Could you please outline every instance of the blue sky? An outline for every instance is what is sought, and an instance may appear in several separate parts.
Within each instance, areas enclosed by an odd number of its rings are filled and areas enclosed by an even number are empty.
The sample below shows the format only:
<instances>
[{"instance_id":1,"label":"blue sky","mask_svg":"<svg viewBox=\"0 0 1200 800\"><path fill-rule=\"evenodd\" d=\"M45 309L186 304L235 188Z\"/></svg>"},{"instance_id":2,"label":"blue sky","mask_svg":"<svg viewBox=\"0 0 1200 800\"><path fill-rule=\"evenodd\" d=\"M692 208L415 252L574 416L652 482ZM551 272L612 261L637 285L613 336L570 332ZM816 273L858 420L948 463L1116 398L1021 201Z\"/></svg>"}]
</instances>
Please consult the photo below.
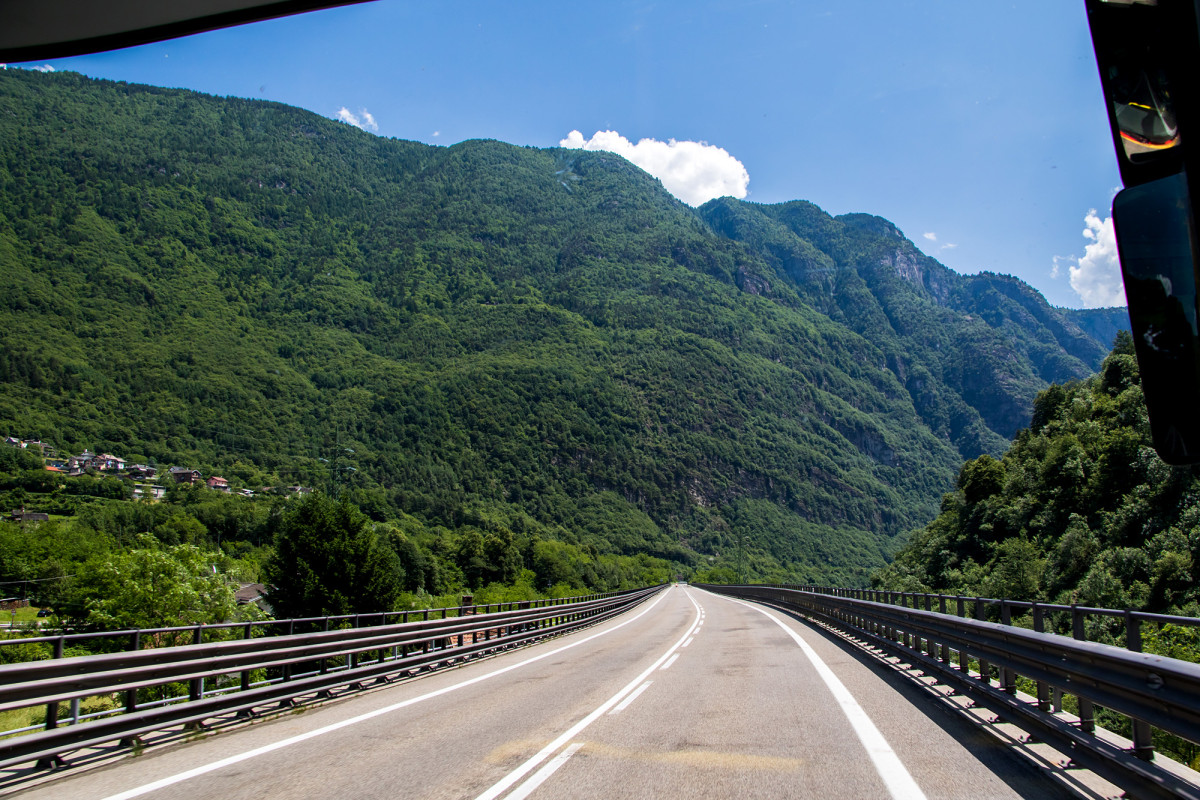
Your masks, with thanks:
<instances>
[{"instance_id":1,"label":"blue sky","mask_svg":"<svg viewBox=\"0 0 1200 800\"><path fill-rule=\"evenodd\" d=\"M889 218L926 252L962 273L990 270L1018 275L1060 306L1121 304L1108 218L1112 195L1120 185L1082 0L922 0L617 2L606 4L382 0L109 53L43 63L93 76L279 101L348 120L379 135L446 145L472 138L492 138L523 145L556 146L576 130L575 143L604 141L653 170L717 175L726 190L765 204L805 198L832 213L867 212ZM635 149L642 138L664 143Z\"/></svg>"}]
</instances>

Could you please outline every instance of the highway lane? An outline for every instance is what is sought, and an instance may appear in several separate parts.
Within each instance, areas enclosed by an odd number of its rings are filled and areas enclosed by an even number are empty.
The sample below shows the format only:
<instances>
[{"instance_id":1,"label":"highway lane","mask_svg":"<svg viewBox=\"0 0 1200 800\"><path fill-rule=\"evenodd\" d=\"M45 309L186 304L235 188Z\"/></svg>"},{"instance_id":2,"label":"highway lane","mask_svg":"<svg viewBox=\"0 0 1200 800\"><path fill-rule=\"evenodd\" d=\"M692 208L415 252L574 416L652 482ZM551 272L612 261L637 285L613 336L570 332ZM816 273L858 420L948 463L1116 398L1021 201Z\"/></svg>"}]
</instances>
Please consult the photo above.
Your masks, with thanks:
<instances>
[{"instance_id":1,"label":"highway lane","mask_svg":"<svg viewBox=\"0 0 1200 800\"><path fill-rule=\"evenodd\" d=\"M787 616L688 587L673 587L619 618L580 632L468 665L177 746L166 747L22 792L21 798L287 798L323 796L445 798L728 796L795 797L1046 797L1054 788L1015 760L999 744L940 711L923 711L878 668L812 627ZM839 697L789 631L793 631L834 674L851 700ZM855 705L879 738L865 743L844 709Z\"/></svg>"}]
</instances>

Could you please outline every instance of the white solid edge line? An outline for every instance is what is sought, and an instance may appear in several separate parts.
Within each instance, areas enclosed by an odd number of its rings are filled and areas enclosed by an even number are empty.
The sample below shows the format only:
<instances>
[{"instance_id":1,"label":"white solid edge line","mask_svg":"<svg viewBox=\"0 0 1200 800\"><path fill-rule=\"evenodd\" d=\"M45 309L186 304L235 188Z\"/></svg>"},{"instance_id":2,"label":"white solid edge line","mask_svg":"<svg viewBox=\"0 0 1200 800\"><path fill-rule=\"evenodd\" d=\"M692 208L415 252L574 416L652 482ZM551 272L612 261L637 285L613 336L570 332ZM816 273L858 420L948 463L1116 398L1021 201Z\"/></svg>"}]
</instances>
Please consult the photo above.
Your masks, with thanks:
<instances>
[{"instance_id":1,"label":"white solid edge line","mask_svg":"<svg viewBox=\"0 0 1200 800\"><path fill-rule=\"evenodd\" d=\"M524 800L558 769L565 764L568 759L583 746L584 742L576 742L565 749L510 794L506 800Z\"/></svg>"},{"instance_id":2,"label":"white solid edge line","mask_svg":"<svg viewBox=\"0 0 1200 800\"><path fill-rule=\"evenodd\" d=\"M675 652L660 669L660 671L666 670L673 664L680 654L677 652Z\"/></svg>"},{"instance_id":3,"label":"white solid edge line","mask_svg":"<svg viewBox=\"0 0 1200 800\"><path fill-rule=\"evenodd\" d=\"M672 655L693 632L697 625L699 618L698 612L696 619L685 634L641 674L605 702L495 784L475 800L494 800L547 758L576 736L598 718L606 713L624 697L636 688L668 658ZM685 594L698 611L699 606L686 589Z\"/></svg>"},{"instance_id":4,"label":"white solid edge line","mask_svg":"<svg viewBox=\"0 0 1200 800\"><path fill-rule=\"evenodd\" d=\"M638 698L652 683L652 681L646 681L636 690L629 695L609 712L610 715L616 714L624 710Z\"/></svg>"},{"instance_id":5,"label":"white solid edge line","mask_svg":"<svg viewBox=\"0 0 1200 800\"><path fill-rule=\"evenodd\" d=\"M925 795L877 727L845 686L810 645L780 619L766 610L751 603L726 597L730 600L762 613L782 628L796 643L808 658L840 706L894 800L927 800Z\"/></svg>"},{"instance_id":6,"label":"white solid edge line","mask_svg":"<svg viewBox=\"0 0 1200 800\"><path fill-rule=\"evenodd\" d=\"M667 591L660 591L649 605L636 615L612 627L553 650L480 676L333 724L198 767L109 796L103 800L128 800L277 750L422 702L489 679L560 653L617 630L635 621L647 613L666 596Z\"/></svg>"}]
</instances>

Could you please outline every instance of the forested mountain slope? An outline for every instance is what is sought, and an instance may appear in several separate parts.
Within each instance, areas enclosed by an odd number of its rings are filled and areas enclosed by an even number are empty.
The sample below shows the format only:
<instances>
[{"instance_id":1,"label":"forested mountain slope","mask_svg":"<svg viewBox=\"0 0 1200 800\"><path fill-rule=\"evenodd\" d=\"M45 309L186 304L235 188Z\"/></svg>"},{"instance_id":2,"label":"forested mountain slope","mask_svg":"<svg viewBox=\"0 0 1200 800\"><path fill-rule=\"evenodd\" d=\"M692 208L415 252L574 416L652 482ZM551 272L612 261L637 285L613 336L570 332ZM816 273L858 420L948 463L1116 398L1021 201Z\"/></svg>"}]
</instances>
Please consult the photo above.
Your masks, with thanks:
<instances>
[{"instance_id":1,"label":"forested mountain slope","mask_svg":"<svg viewBox=\"0 0 1200 800\"><path fill-rule=\"evenodd\" d=\"M799 201L767 207L723 197L704 205L700 211L716 231L745 244L793 281L805 302L867 338L884 353L890 370L903 382L925 424L952 442L966 459L984 452L1000 453L1017 430L1027 424L1034 394L1048 383L1084 377L1097 370L1118 329L1129 327L1124 308L1077 311L1052 308L1038 292L1014 277L985 272L971 277L957 274L921 252L889 221L861 213L832 217L810 203Z\"/></svg>"},{"instance_id":2,"label":"forested mountain slope","mask_svg":"<svg viewBox=\"0 0 1200 800\"><path fill-rule=\"evenodd\" d=\"M284 482L344 489L376 520L405 515L406 524L533 533L601 552L648 553L689 565L732 564L741 542L756 577L859 581L891 551L895 535L931 518L963 455L1000 450L1046 381L1087 375L1104 348L1021 283L992 275L965 280L922 256L887 223L869 216L831 219L809 204L762 207L716 201L771 229L756 241L706 208L700 214L672 198L656 181L616 155L473 141L445 148L389 140L280 104L12 70L0 77L0 424L71 450L113 451L133 460L196 466L247 486Z\"/></svg>"},{"instance_id":3,"label":"forested mountain slope","mask_svg":"<svg viewBox=\"0 0 1200 800\"><path fill-rule=\"evenodd\" d=\"M945 496L940 515L916 535L887 569L874 576L879 585L918 591L933 591L1196 615L1200 608L1200 595L1193 575L1200 547L1200 469L1167 466L1152 450L1145 404L1131 337L1124 333L1098 375L1081 382L1053 385L1039 394L1030 426L1022 431L1000 461L986 454L964 465L958 477L956 491Z\"/></svg>"}]
</instances>

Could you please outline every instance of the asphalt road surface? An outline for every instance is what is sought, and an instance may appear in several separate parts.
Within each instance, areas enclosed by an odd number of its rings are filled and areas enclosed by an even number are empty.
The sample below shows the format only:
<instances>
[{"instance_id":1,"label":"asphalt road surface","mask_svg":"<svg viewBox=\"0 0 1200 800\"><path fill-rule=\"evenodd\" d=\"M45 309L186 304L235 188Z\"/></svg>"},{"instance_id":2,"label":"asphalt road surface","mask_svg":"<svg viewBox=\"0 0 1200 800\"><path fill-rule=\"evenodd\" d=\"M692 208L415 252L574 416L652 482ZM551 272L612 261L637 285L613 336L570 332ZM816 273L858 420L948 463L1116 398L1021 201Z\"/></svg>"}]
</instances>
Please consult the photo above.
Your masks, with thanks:
<instances>
[{"instance_id":1,"label":"asphalt road surface","mask_svg":"<svg viewBox=\"0 0 1200 800\"><path fill-rule=\"evenodd\" d=\"M574 634L297 713L287 714L188 743L148 749L142 754L22 791L24 798L272 800L278 798L632 798L663 797L950 798L1054 797L1058 790L991 736L931 703L885 668L821 630L784 613L677 585L615 619Z\"/></svg>"}]
</instances>

